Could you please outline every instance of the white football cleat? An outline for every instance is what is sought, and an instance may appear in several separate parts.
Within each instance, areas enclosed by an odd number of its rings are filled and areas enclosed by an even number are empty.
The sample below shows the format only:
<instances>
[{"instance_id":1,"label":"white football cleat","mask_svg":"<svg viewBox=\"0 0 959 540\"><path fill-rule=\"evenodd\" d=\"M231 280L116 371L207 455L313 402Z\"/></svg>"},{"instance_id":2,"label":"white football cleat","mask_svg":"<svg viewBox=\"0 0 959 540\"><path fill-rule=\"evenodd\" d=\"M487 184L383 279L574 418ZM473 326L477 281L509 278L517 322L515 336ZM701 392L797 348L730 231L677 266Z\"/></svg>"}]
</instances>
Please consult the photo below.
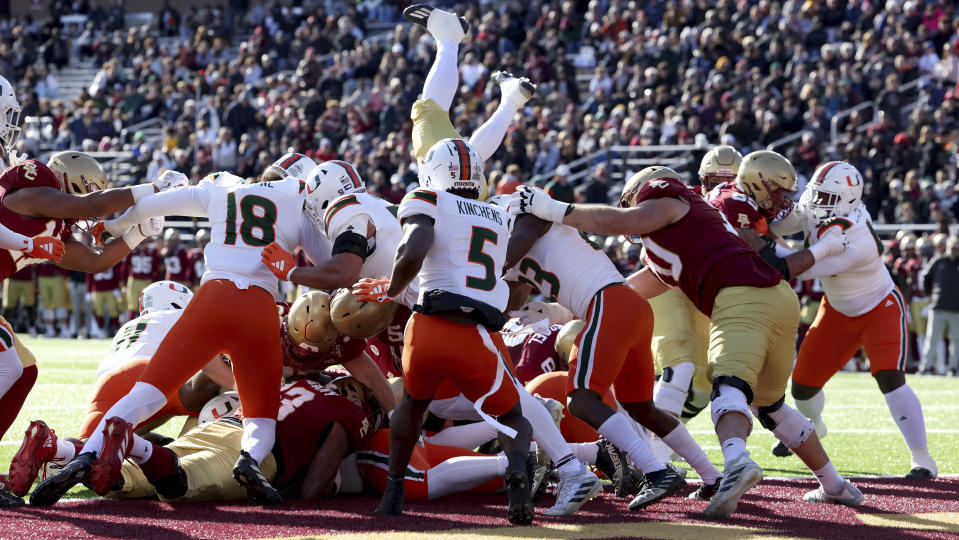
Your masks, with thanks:
<instances>
[{"instance_id":1,"label":"white football cleat","mask_svg":"<svg viewBox=\"0 0 959 540\"><path fill-rule=\"evenodd\" d=\"M729 516L735 511L739 501L743 495L763 478L763 472L759 465L750 459L748 451L741 454L732 460L723 472L723 477L718 490L703 513L707 516L724 518Z\"/></svg>"},{"instance_id":2,"label":"white football cleat","mask_svg":"<svg viewBox=\"0 0 959 540\"><path fill-rule=\"evenodd\" d=\"M502 71L496 71L491 76L491 80L500 86L503 100L512 102L518 107L524 105L535 94L537 87L529 79L524 77L520 78L516 77L510 73Z\"/></svg>"},{"instance_id":3,"label":"white football cleat","mask_svg":"<svg viewBox=\"0 0 959 540\"><path fill-rule=\"evenodd\" d=\"M549 516L565 516L575 513L584 503L598 494L603 489L599 478L582 464L580 473L559 480L558 494L554 505L543 513Z\"/></svg>"},{"instance_id":4,"label":"white football cleat","mask_svg":"<svg viewBox=\"0 0 959 540\"><path fill-rule=\"evenodd\" d=\"M863 502L864 496L861 491L847 480L845 480L843 488L838 494L828 494L821 485L815 490L806 493L803 497L804 502L819 503L840 504L848 506L855 506L859 505Z\"/></svg>"},{"instance_id":5,"label":"white football cleat","mask_svg":"<svg viewBox=\"0 0 959 540\"><path fill-rule=\"evenodd\" d=\"M437 41L451 40L458 43L462 41L470 27L469 22L464 18L453 13L441 10L427 4L415 4L404 9L403 14L407 20L417 25L424 26Z\"/></svg>"}]
</instances>

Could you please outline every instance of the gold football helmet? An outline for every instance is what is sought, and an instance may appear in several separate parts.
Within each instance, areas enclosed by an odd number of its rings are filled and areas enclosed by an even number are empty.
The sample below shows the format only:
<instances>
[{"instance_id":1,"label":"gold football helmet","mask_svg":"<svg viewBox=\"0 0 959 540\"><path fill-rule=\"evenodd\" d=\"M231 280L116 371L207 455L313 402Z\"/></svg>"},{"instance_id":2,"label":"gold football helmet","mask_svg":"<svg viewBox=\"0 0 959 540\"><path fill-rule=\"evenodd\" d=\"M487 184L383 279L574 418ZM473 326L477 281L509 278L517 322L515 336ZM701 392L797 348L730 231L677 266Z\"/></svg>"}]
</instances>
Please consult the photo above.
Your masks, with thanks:
<instances>
[{"instance_id":1,"label":"gold football helmet","mask_svg":"<svg viewBox=\"0 0 959 540\"><path fill-rule=\"evenodd\" d=\"M627 208L635 206L638 195L642 188L651 180L659 178L672 178L682 182L682 176L671 168L659 166L652 166L641 170L630 177L625 186L619 202L620 207Z\"/></svg>"},{"instance_id":2,"label":"gold football helmet","mask_svg":"<svg viewBox=\"0 0 959 540\"><path fill-rule=\"evenodd\" d=\"M743 159L736 177L736 185L756 202L762 214L770 218L774 217L782 210L789 207L793 202L787 197L795 191L797 174L792 164L780 154L770 150L761 150L750 153Z\"/></svg>"},{"instance_id":3,"label":"gold football helmet","mask_svg":"<svg viewBox=\"0 0 959 540\"><path fill-rule=\"evenodd\" d=\"M743 157L740 152L730 145L720 145L709 150L702 160L698 174L703 187L704 194L718 184L735 179L738 173Z\"/></svg>"},{"instance_id":4,"label":"gold football helmet","mask_svg":"<svg viewBox=\"0 0 959 540\"><path fill-rule=\"evenodd\" d=\"M357 405L364 409L369 409L371 398L371 394L367 388L355 378L351 376L341 376L331 381L327 386L335 390L341 395Z\"/></svg>"},{"instance_id":5,"label":"gold football helmet","mask_svg":"<svg viewBox=\"0 0 959 540\"><path fill-rule=\"evenodd\" d=\"M331 305L331 315L333 324L339 332L352 338L363 339L372 337L383 331L393 319L398 305L394 302L379 303L375 302L359 302L348 287L335 292Z\"/></svg>"},{"instance_id":6,"label":"gold football helmet","mask_svg":"<svg viewBox=\"0 0 959 540\"><path fill-rule=\"evenodd\" d=\"M90 156L84 153L73 151L64 151L53 154L49 159L47 165L54 173L61 184L63 191L67 193L80 195L102 190L106 188L107 182L106 174L98 162Z\"/></svg>"},{"instance_id":7,"label":"gold football helmet","mask_svg":"<svg viewBox=\"0 0 959 540\"><path fill-rule=\"evenodd\" d=\"M554 344L554 348L558 355L568 364L570 352L577 336L585 326L585 321L576 319L566 322L559 331Z\"/></svg>"},{"instance_id":8,"label":"gold football helmet","mask_svg":"<svg viewBox=\"0 0 959 540\"><path fill-rule=\"evenodd\" d=\"M325 351L331 348L339 336L331 319L330 298L327 293L318 291L311 291L299 297L292 305L285 321L287 330L286 335L293 346L293 350L297 352L297 358Z\"/></svg>"}]
</instances>

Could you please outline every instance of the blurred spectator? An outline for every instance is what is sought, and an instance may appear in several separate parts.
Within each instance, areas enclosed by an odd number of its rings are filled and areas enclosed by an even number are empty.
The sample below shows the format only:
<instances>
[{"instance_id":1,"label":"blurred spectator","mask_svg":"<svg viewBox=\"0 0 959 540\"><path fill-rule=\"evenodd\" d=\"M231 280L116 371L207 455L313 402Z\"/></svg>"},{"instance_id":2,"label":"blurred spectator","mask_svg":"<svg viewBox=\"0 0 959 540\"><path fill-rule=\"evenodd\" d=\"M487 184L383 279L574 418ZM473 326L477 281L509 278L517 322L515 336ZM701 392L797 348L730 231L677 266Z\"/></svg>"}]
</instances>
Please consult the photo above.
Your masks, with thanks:
<instances>
[{"instance_id":1,"label":"blurred spectator","mask_svg":"<svg viewBox=\"0 0 959 540\"><path fill-rule=\"evenodd\" d=\"M922 286L925 294L931 295L931 309L928 320L924 351L920 372L926 372L934 369L936 374L945 374L947 366L955 376L959 373L959 237L951 236L946 242L946 252L936 257L924 272L922 278ZM942 338L948 338L949 344L948 366L943 361L937 350L939 343Z\"/></svg>"}]
</instances>

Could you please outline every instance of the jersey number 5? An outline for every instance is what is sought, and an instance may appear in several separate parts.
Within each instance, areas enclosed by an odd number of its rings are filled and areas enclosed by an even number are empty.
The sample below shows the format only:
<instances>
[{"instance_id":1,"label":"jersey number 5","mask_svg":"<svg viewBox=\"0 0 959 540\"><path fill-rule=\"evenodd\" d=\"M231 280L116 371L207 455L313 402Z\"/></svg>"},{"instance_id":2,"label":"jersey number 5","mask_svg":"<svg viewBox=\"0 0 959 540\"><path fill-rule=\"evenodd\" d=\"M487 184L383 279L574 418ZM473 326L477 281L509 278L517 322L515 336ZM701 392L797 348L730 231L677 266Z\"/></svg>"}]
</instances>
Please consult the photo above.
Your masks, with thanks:
<instances>
[{"instance_id":1,"label":"jersey number 5","mask_svg":"<svg viewBox=\"0 0 959 540\"><path fill-rule=\"evenodd\" d=\"M477 226L473 226L468 255L468 261L485 267L485 277L479 278L471 276L467 276L466 281L466 286L472 288L484 291L492 291L496 284L496 272L494 259L483 250L487 241L496 246L498 239L497 233L489 229Z\"/></svg>"},{"instance_id":2,"label":"jersey number 5","mask_svg":"<svg viewBox=\"0 0 959 540\"><path fill-rule=\"evenodd\" d=\"M275 238L274 226L277 219L277 209L275 203L267 198L251 194L243 197L240 201L240 213L242 220L239 231L241 239L248 245L256 247L265 246L273 242ZM229 192L227 198L226 232L224 243L228 245L235 245L237 236L237 215L236 192ZM253 233L254 229L259 229L262 236L256 237Z\"/></svg>"}]
</instances>

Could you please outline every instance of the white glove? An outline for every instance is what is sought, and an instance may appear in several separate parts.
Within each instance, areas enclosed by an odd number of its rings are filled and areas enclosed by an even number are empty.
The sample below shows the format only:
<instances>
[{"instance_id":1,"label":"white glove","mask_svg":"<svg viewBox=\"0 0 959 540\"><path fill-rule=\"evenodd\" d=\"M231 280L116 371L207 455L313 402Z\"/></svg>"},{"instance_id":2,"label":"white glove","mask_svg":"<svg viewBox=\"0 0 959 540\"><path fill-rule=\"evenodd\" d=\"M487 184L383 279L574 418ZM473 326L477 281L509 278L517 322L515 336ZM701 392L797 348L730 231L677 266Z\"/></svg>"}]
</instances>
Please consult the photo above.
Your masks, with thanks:
<instances>
[{"instance_id":1,"label":"white glove","mask_svg":"<svg viewBox=\"0 0 959 540\"><path fill-rule=\"evenodd\" d=\"M163 216L159 217L152 217L131 228L121 236L131 250L132 250L148 237L152 236L156 236L162 233L165 220Z\"/></svg>"},{"instance_id":2,"label":"white glove","mask_svg":"<svg viewBox=\"0 0 959 540\"><path fill-rule=\"evenodd\" d=\"M184 174L178 171L172 170L166 170L155 179L154 178L153 183L161 191L169 190L187 186L189 183L188 177Z\"/></svg>"},{"instance_id":3,"label":"white glove","mask_svg":"<svg viewBox=\"0 0 959 540\"><path fill-rule=\"evenodd\" d=\"M846 234L837 227L830 227L825 233L815 244L809 247L809 251L817 262L829 256L842 254L848 246L848 238Z\"/></svg>"},{"instance_id":4,"label":"white glove","mask_svg":"<svg viewBox=\"0 0 959 540\"><path fill-rule=\"evenodd\" d=\"M538 322L544 321L549 324L561 324L576 318L569 310L557 303L550 303L538 301L534 301L523 306L518 310L509 312L509 315L516 318L520 324L527 325L533 325Z\"/></svg>"},{"instance_id":5,"label":"white glove","mask_svg":"<svg viewBox=\"0 0 959 540\"><path fill-rule=\"evenodd\" d=\"M521 186L512 194L509 204L509 213L514 216L522 214L532 214L547 221L561 223L572 205L551 199L546 192L539 188L532 188L528 186Z\"/></svg>"}]
</instances>

